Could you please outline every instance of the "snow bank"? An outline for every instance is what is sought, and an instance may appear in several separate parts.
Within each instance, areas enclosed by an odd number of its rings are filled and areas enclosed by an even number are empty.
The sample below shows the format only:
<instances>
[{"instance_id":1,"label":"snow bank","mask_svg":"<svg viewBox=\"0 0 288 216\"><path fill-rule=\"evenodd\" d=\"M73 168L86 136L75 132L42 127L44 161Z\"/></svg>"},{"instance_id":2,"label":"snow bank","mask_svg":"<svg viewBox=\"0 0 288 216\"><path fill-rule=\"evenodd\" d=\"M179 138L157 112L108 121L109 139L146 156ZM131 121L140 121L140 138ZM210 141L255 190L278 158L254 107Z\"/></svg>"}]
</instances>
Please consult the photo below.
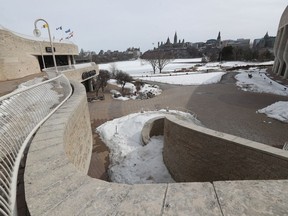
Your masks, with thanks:
<instances>
[{"instance_id":1,"label":"snow bank","mask_svg":"<svg viewBox=\"0 0 288 216\"><path fill-rule=\"evenodd\" d=\"M277 102L265 108L259 110L256 112L266 114L268 117L276 119L283 122L288 123L288 101L279 101L281 102Z\"/></svg>"},{"instance_id":2,"label":"snow bank","mask_svg":"<svg viewBox=\"0 0 288 216\"><path fill-rule=\"evenodd\" d=\"M267 77L265 73L266 73L266 69L259 69L253 68L249 70L239 70L240 74L239 74L234 77L238 80L236 84L238 86L244 91L249 91L261 93L268 93L285 96L288 96L288 92L287 88L285 91L286 86L281 85ZM252 77L252 78L247 77L251 73Z\"/></svg>"},{"instance_id":3,"label":"snow bank","mask_svg":"<svg viewBox=\"0 0 288 216\"><path fill-rule=\"evenodd\" d=\"M189 73L186 75L172 75L171 73L171 76L158 76L144 77L140 79L151 81L166 83L170 84L187 85L199 85L216 83L220 81L222 77L225 73L223 72L212 72L210 73Z\"/></svg>"},{"instance_id":4,"label":"snow bank","mask_svg":"<svg viewBox=\"0 0 288 216\"><path fill-rule=\"evenodd\" d=\"M104 143L110 148L110 160L109 173L110 177L113 182L132 184L141 183L163 183L174 182L167 169L164 164L162 155L163 147L163 136L152 137L150 142L145 146L142 145L141 135L141 131L145 123L150 119L168 114L178 115L187 121L192 122L196 121L191 114L175 111L169 111L169 113L165 111L150 111L152 112L136 113L109 121L103 124L96 129Z\"/></svg>"},{"instance_id":5,"label":"snow bank","mask_svg":"<svg viewBox=\"0 0 288 216\"><path fill-rule=\"evenodd\" d=\"M118 95L118 97L113 97L114 99L126 101L126 100L133 99L135 100L139 94L140 93L146 93L150 92L157 96L158 94L159 96L162 92L162 90L156 85L144 84L138 92L137 94L136 91L136 87L133 83L129 83L129 82L125 84L125 89L129 89L130 95L127 97L122 97L120 92L115 90L111 90L112 95ZM113 79L111 79L107 81L109 84L121 87L121 85L117 84L117 80Z\"/></svg>"}]
</instances>

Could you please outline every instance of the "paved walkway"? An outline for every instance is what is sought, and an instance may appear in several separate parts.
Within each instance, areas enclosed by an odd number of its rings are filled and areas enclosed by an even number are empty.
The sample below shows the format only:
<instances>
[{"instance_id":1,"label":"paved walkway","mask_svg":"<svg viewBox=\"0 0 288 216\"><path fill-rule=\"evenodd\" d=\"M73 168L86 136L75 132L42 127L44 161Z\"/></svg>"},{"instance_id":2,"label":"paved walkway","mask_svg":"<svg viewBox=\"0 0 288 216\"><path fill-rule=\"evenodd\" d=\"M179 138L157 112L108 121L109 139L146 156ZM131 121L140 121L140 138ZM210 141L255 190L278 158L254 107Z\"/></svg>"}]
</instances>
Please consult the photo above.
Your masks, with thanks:
<instances>
[{"instance_id":1,"label":"paved walkway","mask_svg":"<svg viewBox=\"0 0 288 216\"><path fill-rule=\"evenodd\" d=\"M22 78L6 81L0 81L0 97L9 93L16 89L18 86L20 84L27 81L35 78L36 77L42 77L46 75L45 73L39 73L31 75Z\"/></svg>"},{"instance_id":2,"label":"paved walkway","mask_svg":"<svg viewBox=\"0 0 288 216\"><path fill-rule=\"evenodd\" d=\"M288 97L280 96L269 94L263 94L247 92L243 91L236 86L234 77L235 73L229 71L222 79L220 83L216 84L197 86L181 86L165 84L159 84L163 92L160 96L146 100L137 100L121 101L112 99L108 88L105 90L105 101L97 101L89 103L90 116L92 123L94 136L98 138L94 149L100 149L98 156L103 160L101 169L106 170L109 163L108 150L103 143L99 140L98 136L95 132L95 128L102 124L103 122L132 113L138 112L142 109L147 110L154 110L168 107L171 109L190 110L197 114L198 119L207 127L212 129L231 134L269 145L281 148L288 139L287 130L288 132L288 125L270 118L263 114L257 114L256 111L278 101L288 101ZM101 168L101 164L95 164L91 170L91 177L96 166ZM95 156L92 156L92 164Z\"/></svg>"}]
</instances>

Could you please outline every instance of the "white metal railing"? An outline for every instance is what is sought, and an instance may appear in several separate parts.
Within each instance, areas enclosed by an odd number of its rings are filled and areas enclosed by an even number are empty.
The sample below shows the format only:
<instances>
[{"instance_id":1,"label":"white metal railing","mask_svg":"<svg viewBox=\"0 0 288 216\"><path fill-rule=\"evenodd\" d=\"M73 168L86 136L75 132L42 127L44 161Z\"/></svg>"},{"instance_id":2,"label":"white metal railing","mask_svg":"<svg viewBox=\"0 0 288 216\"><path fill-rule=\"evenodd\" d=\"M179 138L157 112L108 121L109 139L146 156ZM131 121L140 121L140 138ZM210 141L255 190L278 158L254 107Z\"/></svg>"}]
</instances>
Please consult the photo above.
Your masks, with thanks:
<instances>
[{"instance_id":1,"label":"white metal railing","mask_svg":"<svg viewBox=\"0 0 288 216\"><path fill-rule=\"evenodd\" d=\"M26 89L13 92L0 98L0 215L8 216L13 215L17 215L17 206L16 202L17 182L18 172L22 156L27 145L33 135L43 122L53 114L72 94L72 88L68 79L63 75L54 78L26 88Z\"/></svg>"}]
</instances>

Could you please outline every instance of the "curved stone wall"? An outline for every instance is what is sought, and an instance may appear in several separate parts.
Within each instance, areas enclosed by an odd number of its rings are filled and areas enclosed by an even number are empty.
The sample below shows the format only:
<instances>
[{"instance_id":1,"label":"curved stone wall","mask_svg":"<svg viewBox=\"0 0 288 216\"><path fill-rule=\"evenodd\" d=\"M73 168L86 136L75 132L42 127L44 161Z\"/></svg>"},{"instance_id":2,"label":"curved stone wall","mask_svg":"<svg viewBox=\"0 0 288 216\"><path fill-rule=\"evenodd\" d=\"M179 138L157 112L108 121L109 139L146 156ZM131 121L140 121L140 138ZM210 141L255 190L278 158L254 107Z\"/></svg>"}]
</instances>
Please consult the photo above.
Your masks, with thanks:
<instances>
[{"instance_id":1,"label":"curved stone wall","mask_svg":"<svg viewBox=\"0 0 288 216\"><path fill-rule=\"evenodd\" d=\"M284 78L288 78L288 53L287 55L288 49L288 42L287 44L288 38L288 6L287 6L282 15L280 20L277 34L274 47L274 51L275 59L273 68L273 72L283 77Z\"/></svg>"},{"instance_id":2,"label":"curved stone wall","mask_svg":"<svg viewBox=\"0 0 288 216\"><path fill-rule=\"evenodd\" d=\"M73 95L68 99L70 102L65 104L43 124L32 141L27 162L30 163L29 159L33 157L33 154L40 154L39 150L40 146L47 148L51 147L51 145L55 147L55 144L61 143L66 156L63 155L63 161L65 157L79 170L87 174L89 167L91 158L93 141L92 137L90 119L85 89L82 85L70 80L73 86ZM63 150L55 151L56 155Z\"/></svg>"},{"instance_id":3,"label":"curved stone wall","mask_svg":"<svg viewBox=\"0 0 288 216\"><path fill-rule=\"evenodd\" d=\"M259 179L263 180L272 179L288 179L288 152L283 150L279 149L231 135L218 132L192 124L187 123L171 116L166 116L164 126L164 147L163 154L164 162L176 182L192 182L238 180L255 180Z\"/></svg>"},{"instance_id":4,"label":"curved stone wall","mask_svg":"<svg viewBox=\"0 0 288 216\"><path fill-rule=\"evenodd\" d=\"M149 120L145 123L141 132L141 136L143 144L145 145L149 143L150 139L150 137L154 136L163 135L164 131L164 121L165 117L157 117Z\"/></svg>"}]
</instances>

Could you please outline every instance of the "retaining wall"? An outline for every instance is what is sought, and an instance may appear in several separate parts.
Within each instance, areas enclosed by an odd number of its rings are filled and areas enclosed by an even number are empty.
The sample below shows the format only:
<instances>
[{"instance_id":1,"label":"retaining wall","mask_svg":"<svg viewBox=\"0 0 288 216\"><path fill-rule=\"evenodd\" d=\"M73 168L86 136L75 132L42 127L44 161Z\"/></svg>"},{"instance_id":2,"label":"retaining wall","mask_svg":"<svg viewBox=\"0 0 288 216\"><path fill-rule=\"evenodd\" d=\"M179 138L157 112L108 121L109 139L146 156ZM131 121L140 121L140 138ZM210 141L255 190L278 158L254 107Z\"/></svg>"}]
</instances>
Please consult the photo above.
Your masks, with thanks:
<instances>
[{"instance_id":1,"label":"retaining wall","mask_svg":"<svg viewBox=\"0 0 288 216\"><path fill-rule=\"evenodd\" d=\"M164 146L163 155L164 161L173 178L178 182L192 182L238 180L249 180L284 179L288 179L288 152L281 149L279 149L231 135L222 133L182 121L172 116L166 116L164 125Z\"/></svg>"}]
</instances>

